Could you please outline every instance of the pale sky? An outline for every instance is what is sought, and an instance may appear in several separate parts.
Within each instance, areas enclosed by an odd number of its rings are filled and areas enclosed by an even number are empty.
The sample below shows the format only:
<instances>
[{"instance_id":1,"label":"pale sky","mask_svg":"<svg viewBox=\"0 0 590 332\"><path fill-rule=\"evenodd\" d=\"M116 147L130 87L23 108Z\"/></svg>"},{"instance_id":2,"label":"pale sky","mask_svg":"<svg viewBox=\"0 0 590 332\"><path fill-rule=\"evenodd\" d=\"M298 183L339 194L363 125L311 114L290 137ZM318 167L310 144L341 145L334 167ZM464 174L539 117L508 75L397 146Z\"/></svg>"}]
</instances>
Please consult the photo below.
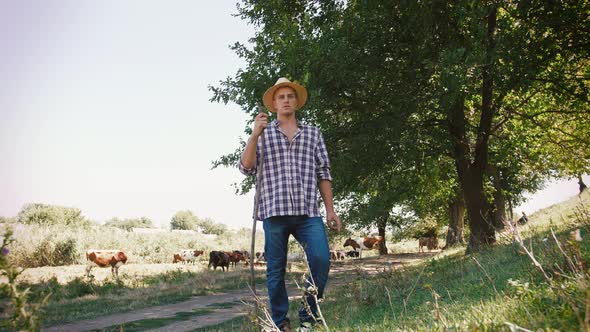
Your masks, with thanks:
<instances>
[{"instance_id":1,"label":"pale sky","mask_svg":"<svg viewBox=\"0 0 590 332\"><path fill-rule=\"evenodd\" d=\"M158 227L168 227L172 215L179 210L191 210L198 216L226 224L232 228L250 227L253 195L236 196L231 185L244 177L235 169L210 169L212 161L234 150L238 146L247 118L238 106L208 102L212 95L207 88L232 75L245 64L227 46L238 41L244 42L253 35L253 27L235 17L235 0L202 1L74 0L34 1L0 0L0 185L0 216L15 216L24 204L33 202L77 207L90 219L101 222L113 217L125 218L150 217ZM563 182L522 208L526 213L578 193L576 182Z\"/></svg>"}]
</instances>

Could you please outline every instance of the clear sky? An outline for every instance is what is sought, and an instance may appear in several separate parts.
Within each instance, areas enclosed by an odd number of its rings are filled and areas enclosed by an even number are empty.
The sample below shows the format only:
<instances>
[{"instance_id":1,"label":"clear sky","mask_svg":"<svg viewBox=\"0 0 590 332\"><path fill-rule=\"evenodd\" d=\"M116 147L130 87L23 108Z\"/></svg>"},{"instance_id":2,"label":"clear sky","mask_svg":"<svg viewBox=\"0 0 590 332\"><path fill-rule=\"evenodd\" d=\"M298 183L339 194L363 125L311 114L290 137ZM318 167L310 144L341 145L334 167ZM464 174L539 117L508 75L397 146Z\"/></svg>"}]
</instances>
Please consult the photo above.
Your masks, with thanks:
<instances>
[{"instance_id":1,"label":"clear sky","mask_svg":"<svg viewBox=\"0 0 590 332\"><path fill-rule=\"evenodd\" d=\"M210 170L212 161L237 148L247 117L237 106L209 102L211 94L206 87L234 74L244 63L227 47L237 41L245 41L253 35L253 28L235 16L235 1L90 1L70 0L40 1L0 1L0 191L0 215L13 217L28 201L79 207L87 217L99 221L114 217L126 218L146 216L165 226L176 211L188 209L201 217L208 217L235 227L251 224L252 196L236 196L230 184L241 181L242 175L234 169Z\"/></svg>"},{"instance_id":2,"label":"clear sky","mask_svg":"<svg viewBox=\"0 0 590 332\"><path fill-rule=\"evenodd\" d=\"M22 1L0 1L0 216L15 216L24 204L34 202L77 207L90 219L101 222L113 217L125 218L150 217L158 226L167 227L174 212L189 209L200 217L206 217L234 228L251 225L252 194L237 197L231 184L242 180L242 175L235 169L210 169L212 161L234 150L243 134L247 116L236 106L208 102L212 95L206 87L234 74L244 63L227 47L237 41L244 42L253 35L253 27L235 17L235 0L200 1L185 0L159 1L26 0ZM547 193L521 208L527 212L576 194L578 185L573 181Z\"/></svg>"}]
</instances>

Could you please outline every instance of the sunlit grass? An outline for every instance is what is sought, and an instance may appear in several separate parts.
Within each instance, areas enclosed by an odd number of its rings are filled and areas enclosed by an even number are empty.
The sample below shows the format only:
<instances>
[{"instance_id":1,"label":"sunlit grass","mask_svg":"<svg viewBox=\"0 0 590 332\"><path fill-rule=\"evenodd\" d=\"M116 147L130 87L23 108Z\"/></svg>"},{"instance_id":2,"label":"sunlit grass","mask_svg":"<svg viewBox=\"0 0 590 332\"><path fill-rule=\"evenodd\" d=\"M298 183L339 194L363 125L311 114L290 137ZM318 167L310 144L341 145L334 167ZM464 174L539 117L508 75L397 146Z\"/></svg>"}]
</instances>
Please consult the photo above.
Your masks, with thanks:
<instances>
[{"instance_id":1,"label":"sunlit grass","mask_svg":"<svg viewBox=\"0 0 590 332\"><path fill-rule=\"evenodd\" d=\"M494 247L477 254L465 255L464 248L454 248L425 261L373 276L361 273L354 275L354 279L341 286L331 287L322 306L322 310L331 329L337 331L503 331L516 330L520 327L530 330L558 330L565 331L584 330L583 321L586 309L590 304L586 299L588 288L587 270L583 275L563 274L561 270L566 270L563 255L550 235L551 228L556 232L562 246L566 247L570 230L582 227L581 256L586 267L590 265L590 225L579 222L573 210L590 206L590 192L586 192L583 196L530 215L530 222L520 228L528 248L532 247L537 259L552 277L552 285L548 284L520 247L502 236ZM198 331L252 331L252 323L244 317ZM289 312L293 327L297 324L298 301L293 301Z\"/></svg>"}]
</instances>

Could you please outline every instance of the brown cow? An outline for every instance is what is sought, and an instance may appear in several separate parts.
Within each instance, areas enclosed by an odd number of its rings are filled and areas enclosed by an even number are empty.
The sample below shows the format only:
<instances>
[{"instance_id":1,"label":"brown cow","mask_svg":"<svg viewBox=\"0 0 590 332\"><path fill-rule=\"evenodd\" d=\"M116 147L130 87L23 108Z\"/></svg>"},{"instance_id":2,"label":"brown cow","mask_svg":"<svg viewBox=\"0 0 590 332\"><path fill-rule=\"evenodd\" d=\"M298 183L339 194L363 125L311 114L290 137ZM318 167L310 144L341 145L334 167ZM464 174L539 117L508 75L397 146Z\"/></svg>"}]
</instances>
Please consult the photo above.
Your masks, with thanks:
<instances>
[{"instance_id":1,"label":"brown cow","mask_svg":"<svg viewBox=\"0 0 590 332\"><path fill-rule=\"evenodd\" d=\"M343 246L351 246L355 251L359 252L359 258L362 258L362 249L378 249L381 244L384 240L384 238L380 236L370 237L358 238L355 240L349 237L345 242Z\"/></svg>"},{"instance_id":2,"label":"brown cow","mask_svg":"<svg viewBox=\"0 0 590 332\"><path fill-rule=\"evenodd\" d=\"M333 260L344 260L345 258L345 252L342 250L330 250L330 259Z\"/></svg>"},{"instance_id":3,"label":"brown cow","mask_svg":"<svg viewBox=\"0 0 590 332\"><path fill-rule=\"evenodd\" d=\"M181 262L185 262L184 261L182 257L182 254L180 253L174 253L173 256L173 263Z\"/></svg>"},{"instance_id":4,"label":"brown cow","mask_svg":"<svg viewBox=\"0 0 590 332\"><path fill-rule=\"evenodd\" d=\"M204 253L203 250L185 249L184 249L179 252L175 253L174 254L173 263L181 262L185 263L196 263L198 257Z\"/></svg>"},{"instance_id":5,"label":"brown cow","mask_svg":"<svg viewBox=\"0 0 590 332\"><path fill-rule=\"evenodd\" d=\"M419 245L419 250L420 252L424 252L424 247L426 247L429 251L433 250L438 249L438 240L436 236L433 236L429 237L421 237L418 239Z\"/></svg>"},{"instance_id":6,"label":"brown cow","mask_svg":"<svg viewBox=\"0 0 590 332\"><path fill-rule=\"evenodd\" d=\"M229 257L226 253L219 251L211 251L210 253L210 257L208 267L209 268L213 265L215 271L217 267L217 266L221 266L222 270L225 271L225 269L229 270Z\"/></svg>"},{"instance_id":7,"label":"brown cow","mask_svg":"<svg viewBox=\"0 0 590 332\"><path fill-rule=\"evenodd\" d=\"M105 250L89 249L86 253L86 257L88 262L86 268L87 276L89 276L92 268L96 265L100 267L106 267L111 266L112 276L118 278L118 271L119 267L127 262L128 258L126 254L122 251L118 250Z\"/></svg>"},{"instance_id":8,"label":"brown cow","mask_svg":"<svg viewBox=\"0 0 590 332\"><path fill-rule=\"evenodd\" d=\"M438 242L438 238L435 236L433 236L429 238L427 245L428 250L435 250L439 248Z\"/></svg>"},{"instance_id":9,"label":"brown cow","mask_svg":"<svg viewBox=\"0 0 590 332\"><path fill-rule=\"evenodd\" d=\"M419 252L424 252L424 250L423 248L428 246L429 238L430 237L421 237L418 239L419 245Z\"/></svg>"},{"instance_id":10,"label":"brown cow","mask_svg":"<svg viewBox=\"0 0 590 332\"><path fill-rule=\"evenodd\" d=\"M226 252L224 253L228 255L228 257L230 264L234 266L234 267L238 265L236 264L241 261L246 261L246 257L242 254L242 252L235 250L237 251L230 252Z\"/></svg>"}]
</instances>

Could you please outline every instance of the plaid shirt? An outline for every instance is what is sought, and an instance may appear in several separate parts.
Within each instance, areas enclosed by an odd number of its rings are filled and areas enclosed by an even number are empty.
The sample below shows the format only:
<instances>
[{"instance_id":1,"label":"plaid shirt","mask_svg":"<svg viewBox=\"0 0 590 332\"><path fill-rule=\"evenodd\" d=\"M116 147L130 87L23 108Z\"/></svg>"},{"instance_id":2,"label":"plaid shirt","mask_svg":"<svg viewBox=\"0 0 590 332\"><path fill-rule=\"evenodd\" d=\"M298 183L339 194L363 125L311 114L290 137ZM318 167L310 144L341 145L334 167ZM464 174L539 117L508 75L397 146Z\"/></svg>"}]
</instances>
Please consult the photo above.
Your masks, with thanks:
<instances>
[{"instance_id":1,"label":"plaid shirt","mask_svg":"<svg viewBox=\"0 0 590 332\"><path fill-rule=\"evenodd\" d=\"M318 180L332 180L330 172L330 164L328 155L322 135L318 128L298 123L298 128L290 144L286 135L281 130L276 119L270 123L265 132L264 173L262 177L262 183L257 182L257 189L261 190L260 197L259 211L257 219L262 220L274 216L283 216L306 215L310 217L320 216L318 201ZM259 140L256 155L256 165L250 169L245 168L240 161L239 170L246 175L255 175L259 161L259 152L261 148L261 140Z\"/></svg>"}]
</instances>

